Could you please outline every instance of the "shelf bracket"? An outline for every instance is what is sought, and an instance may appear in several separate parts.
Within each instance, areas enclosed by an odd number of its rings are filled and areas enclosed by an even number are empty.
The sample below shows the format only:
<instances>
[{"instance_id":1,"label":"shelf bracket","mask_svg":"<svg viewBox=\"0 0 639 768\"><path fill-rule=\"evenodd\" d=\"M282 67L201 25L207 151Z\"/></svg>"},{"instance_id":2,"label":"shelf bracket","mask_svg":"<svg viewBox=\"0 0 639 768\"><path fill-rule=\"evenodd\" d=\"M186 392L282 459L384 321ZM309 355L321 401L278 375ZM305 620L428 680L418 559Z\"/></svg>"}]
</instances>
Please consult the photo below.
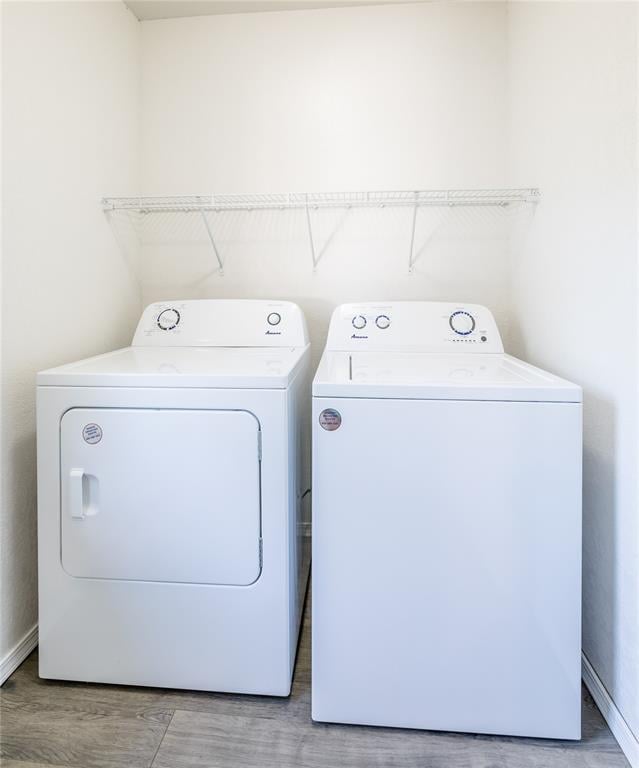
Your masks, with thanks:
<instances>
[{"instance_id":1,"label":"shelf bracket","mask_svg":"<svg viewBox=\"0 0 639 768\"><path fill-rule=\"evenodd\" d=\"M341 217L333 229L329 237L325 240L324 244L319 252L316 250L312 224L312 218L308 201L306 201L305 208L308 234L313 266L313 271L316 271L318 265L338 231L341 229L348 214L351 209L351 204L344 204L344 211Z\"/></svg>"},{"instance_id":2,"label":"shelf bracket","mask_svg":"<svg viewBox=\"0 0 639 768\"><path fill-rule=\"evenodd\" d=\"M305 209L308 235L313 267L314 272L320 259L322 254L317 259L315 249L314 240L311 217L308 202L306 200Z\"/></svg>"},{"instance_id":3,"label":"shelf bracket","mask_svg":"<svg viewBox=\"0 0 639 768\"><path fill-rule=\"evenodd\" d=\"M409 273L412 273L414 268L415 262L414 247L415 237L418 206L418 194L416 191L415 196L415 202L413 207L411 231L409 251L408 268Z\"/></svg>"},{"instance_id":4,"label":"shelf bracket","mask_svg":"<svg viewBox=\"0 0 639 768\"><path fill-rule=\"evenodd\" d=\"M447 212L455 207L456 203L448 198L450 193L446 192L446 207L437 225L432 230L423 243L416 249L415 246L416 228L417 214L420 206L417 200L416 201L413 210L410 243L408 273L412 274L415 266L425 248L433 238L437 230L441 225L444 218ZM416 192L414 196L418 197L420 193Z\"/></svg>"},{"instance_id":5,"label":"shelf bracket","mask_svg":"<svg viewBox=\"0 0 639 768\"><path fill-rule=\"evenodd\" d=\"M212 247L218 264L218 271L221 277L224 275L224 265L217 247L214 236L207 217L205 210L201 210L201 214L202 218L204 224Z\"/></svg>"}]
</instances>

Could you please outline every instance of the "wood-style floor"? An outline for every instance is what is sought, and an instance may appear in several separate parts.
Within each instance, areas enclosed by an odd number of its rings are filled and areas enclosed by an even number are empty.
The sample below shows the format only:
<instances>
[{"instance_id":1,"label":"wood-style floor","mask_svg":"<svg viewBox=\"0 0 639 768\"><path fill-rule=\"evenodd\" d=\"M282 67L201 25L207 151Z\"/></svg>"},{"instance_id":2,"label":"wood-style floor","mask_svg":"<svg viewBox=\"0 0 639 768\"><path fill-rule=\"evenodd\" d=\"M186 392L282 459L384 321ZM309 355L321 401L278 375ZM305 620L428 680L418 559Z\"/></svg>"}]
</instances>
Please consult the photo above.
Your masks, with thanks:
<instances>
[{"instance_id":1,"label":"wood-style floor","mask_svg":"<svg viewBox=\"0 0 639 768\"><path fill-rule=\"evenodd\" d=\"M71 766L77 768L301 768L629 768L625 758L588 693L583 692L583 741L561 742L534 739L504 738L312 723L310 717L310 617L306 611L292 695L287 699L43 681L37 677L37 652L33 653L0 690L0 765L4 768L48 768L52 766Z\"/></svg>"}]
</instances>

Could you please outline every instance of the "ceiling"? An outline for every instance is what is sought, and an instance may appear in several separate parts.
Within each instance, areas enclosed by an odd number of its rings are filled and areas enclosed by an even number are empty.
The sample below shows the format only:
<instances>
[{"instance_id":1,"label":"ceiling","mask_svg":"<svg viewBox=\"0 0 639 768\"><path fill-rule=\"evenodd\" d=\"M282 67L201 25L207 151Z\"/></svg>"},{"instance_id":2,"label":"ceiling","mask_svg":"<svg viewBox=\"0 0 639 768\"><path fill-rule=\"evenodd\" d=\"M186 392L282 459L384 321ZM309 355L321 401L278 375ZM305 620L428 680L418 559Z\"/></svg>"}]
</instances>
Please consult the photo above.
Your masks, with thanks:
<instances>
[{"instance_id":1,"label":"ceiling","mask_svg":"<svg viewBox=\"0 0 639 768\"><path fill-rule=\"evenodd\" d=\"M278 11L301 10L369 5L381 5L395 3L417 2L420 0L124 0L125 4L134 14L141 21L194 16Z\"/></svg>"}]
</instances>

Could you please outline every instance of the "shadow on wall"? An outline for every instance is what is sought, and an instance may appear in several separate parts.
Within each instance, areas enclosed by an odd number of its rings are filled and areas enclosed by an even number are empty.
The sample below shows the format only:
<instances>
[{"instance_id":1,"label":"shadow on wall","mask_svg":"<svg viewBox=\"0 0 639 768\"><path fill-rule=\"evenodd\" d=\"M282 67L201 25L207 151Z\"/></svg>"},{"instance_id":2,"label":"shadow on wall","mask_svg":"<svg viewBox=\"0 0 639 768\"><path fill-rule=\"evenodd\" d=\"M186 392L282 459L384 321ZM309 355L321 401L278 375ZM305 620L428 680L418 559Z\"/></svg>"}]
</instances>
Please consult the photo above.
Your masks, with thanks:
<instances>
[{"instance_id":1,"label":"shadow on wall","mask_svg":"<svg viewBox=\"0 0 639 768\"><path fill-rule=\"evenodd\" d=\"M140 256L140 240L135 228L131 224L130 216L121 211L113 211L104 213L106 218L130 276L134 283L137 287L140 294L140 300L142 290Z\"/></svg>"},{"instance_id":2,"label":"shadow on wall","mask_svg":"<svg viewBox=\"0 0 639 768\"><path fill-rule=\"evenodd\" d=\"M618 508L616 494L616 477L617 455L616 448L617 414L613 403L586 390L584 394L583 532L583 631L582 646L585 654L596 670L606 670L607 679L616 680L615 660L618 652L612 632L617 620L619 591L615 582L614 565L617 561L618 549L615 512Z\"/></svg>"},{"instance_id":3,"label":"shadow on wall","mask_svg":"<svg viewBox=\"0 0 639 768\"><path fill-rule=\"evenodd\" d=\"M618 555L618 537L615 517L618 509L616 489L617 458L617 412L613 401L596 394L586 387L583 393L583 521L582 548L582 649L595 670L605 670L607 680L615 680L617 671L615 660L618 653L613 634L619 612L615 567ZM526 359L527 351L526 339L520 324L514 321L511 337L518 355ZM635 615L634 622L639 621L639 616Z\"/></svg>"},{"instance_id":4,"label":"shadow on wall","mask_svg":"<svg viewBox=\"0 0 639 768\"><path fill-rule=\"evenodd\" d=\"M2 648L12 648L23 638L14 634L14 627L32 627L37 621L37 541L36 442L35 431L20 437L8 448L7 470L4 477L3 507L15 511L3 519L2 546L1 559L3 563L2 603L4 616L12 616L11 626L2 621ZM18 558L15 553L21 553Z\"/></svg>"}]
</instances>

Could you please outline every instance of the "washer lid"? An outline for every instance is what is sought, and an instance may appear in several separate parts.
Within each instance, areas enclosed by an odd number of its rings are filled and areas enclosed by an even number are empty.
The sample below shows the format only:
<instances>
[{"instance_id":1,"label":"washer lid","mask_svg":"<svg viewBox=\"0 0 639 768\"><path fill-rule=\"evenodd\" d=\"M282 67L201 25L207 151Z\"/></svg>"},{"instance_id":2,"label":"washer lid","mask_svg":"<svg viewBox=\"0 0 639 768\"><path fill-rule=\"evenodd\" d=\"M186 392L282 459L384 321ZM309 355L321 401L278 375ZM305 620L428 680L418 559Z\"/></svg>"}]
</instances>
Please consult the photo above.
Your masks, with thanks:
<instances>
[{"instance_id":1,"label":"washer lid","mask_svg":"<svg viewBox=\"0 0 639 768\"><path fill-rule=\"evenodd\" d=\"M582 388L506 354L446 354L366 351L358 352L332 351L326 350L313 382L313 396L372 398L523 401L558 402L582 402Z\"/></svg>"},{"instance_id":2,"label":"washer lid","mask_svg":"<svg viewBox=\"0 0 639 768\"><path fill-rule=\"evenodd\" d=\"M235 348L193 347L189 348L171 347L131 347L40 372L37 376L37 385L62 386L129 387L181 387L285 389L295 376L308 347L302 348Z\"/></svg>"}]
</instances>

